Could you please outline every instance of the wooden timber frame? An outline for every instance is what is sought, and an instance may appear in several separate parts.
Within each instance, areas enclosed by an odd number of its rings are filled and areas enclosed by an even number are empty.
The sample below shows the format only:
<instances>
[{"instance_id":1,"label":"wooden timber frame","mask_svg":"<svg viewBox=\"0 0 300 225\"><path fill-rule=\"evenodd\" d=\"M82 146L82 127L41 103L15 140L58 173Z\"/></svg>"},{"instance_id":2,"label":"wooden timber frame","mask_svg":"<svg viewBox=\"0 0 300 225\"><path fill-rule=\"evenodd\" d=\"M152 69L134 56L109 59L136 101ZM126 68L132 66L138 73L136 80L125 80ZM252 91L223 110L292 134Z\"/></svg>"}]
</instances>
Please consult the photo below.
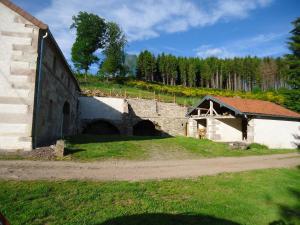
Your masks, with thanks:
<instances>
[{"instance_id":1,"label":"wooden timber frame","mask_svg":"<svg viewBox=\"0 0 300 225\"><path fill-rule=\"evenodd\" d=\"M197 115L191 115L190 117L194 119L202 119L207 117L222 118L235 118L235 117L229 114L230 115L222 115L218 114L216 110L214 108L214 102L210 100L209 103L209 108L196 108L193 110L197 110ZM201 112L205 112L205 114L201 114Z\"/></svg>"}]
</instances>

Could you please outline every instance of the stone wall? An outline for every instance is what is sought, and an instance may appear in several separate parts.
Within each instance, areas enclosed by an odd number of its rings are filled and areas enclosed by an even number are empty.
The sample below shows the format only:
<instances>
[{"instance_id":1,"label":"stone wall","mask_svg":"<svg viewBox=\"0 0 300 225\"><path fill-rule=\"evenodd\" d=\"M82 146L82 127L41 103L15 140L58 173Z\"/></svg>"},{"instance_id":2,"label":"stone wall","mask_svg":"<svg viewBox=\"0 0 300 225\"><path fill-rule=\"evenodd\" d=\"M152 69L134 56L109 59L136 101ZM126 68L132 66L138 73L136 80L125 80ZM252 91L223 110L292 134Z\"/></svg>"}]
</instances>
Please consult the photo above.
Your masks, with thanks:
<instances>
[{"instance_id":1,"label":"stone wall","mask_svg":"<svg viewBox=\"0 0 300 225\"><path fill-rule=\"evenodd\" d=\"M38 85L36 97L37 98L35 119L36 123L35 130L36 142L37 146L53 143L56 139L77 133L77 127L78 119L77 121L78 90L76 82L73 76L60 53L59 50L50 35L49 33L44 42L42 65L42 69L40 75L40 84L36 84Z\"/></svg>"},{"instance_id":2,"label":"stone wall","mask_svg":"<svg viewBox=\"0 0 300 225\"><path fill-rule=\"evenodd\" d=\"M150 100L136 99L129 99L89 97L81 97L79 106L80 118L82 125L81 130L89 123L99 120L107 121L118 128L121 134L126 135L133 135L133 126L143 120L151 120L156 126L160 128L163 133L167 135L185 135L187 119L185 118L186 108L173 103L164 103Z\"/></svg>"},{"instance_id":3,"label":"stone wall","mask_svg":"<svg viewBox=\"0 0 300 225\"><path fill-rule=\"evenodd\" d=\"M39 28L34 25L4 5L0 3L0 62L0 149L11 151L18 149L25 150L30 150L32 147L32 125L33 117L34 91L38 51L38 46Z\"/></svg>"},{"instance_id":4,"label":"stone wall","mask_svg":"<svg viewBox=\"0 0 300 225\"><path fill-rule=\"evenodd\" d=\"M149 120L153 122L160 127L163 132L167 134L176 136L177 135L186 135L187 117L186 119L185 115L187 111L187 108L178 105L174 103L168 103L158 102L153 100L133 99L127 99L129 107L130 122L133 126L137 123L142 120Z\"/></svg>"}]
</instances>

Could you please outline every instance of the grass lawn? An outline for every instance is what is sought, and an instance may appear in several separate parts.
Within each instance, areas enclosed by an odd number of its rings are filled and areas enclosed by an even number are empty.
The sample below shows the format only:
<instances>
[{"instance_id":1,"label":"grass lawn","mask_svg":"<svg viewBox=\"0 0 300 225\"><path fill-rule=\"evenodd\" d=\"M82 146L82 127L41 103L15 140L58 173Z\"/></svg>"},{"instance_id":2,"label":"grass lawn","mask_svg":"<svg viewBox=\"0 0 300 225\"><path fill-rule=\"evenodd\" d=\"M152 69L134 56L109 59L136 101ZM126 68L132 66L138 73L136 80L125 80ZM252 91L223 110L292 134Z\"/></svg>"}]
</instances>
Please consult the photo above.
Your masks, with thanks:
<instances>
[{"instance_id":1,"label":"grass lawn","mask_svg":"<svg viewBox=\"0 0 300 225\"><path fill-rule=\"evenodd\" d=\"M240 156L257 155L296 152L296 150L285 150L263 149L235 150L229 149L228 145L223 143L218 143L204 139L201 140L187 137L169 137L165 138L157 137L124 137L120 136L108 137L88 135L78 135L68 139L67 150L68 158L78 160L92 160L115 159L128 159L143 160L152 159L156 160L161 159L173 159L194 158L209 157L232 156Z\"/></svg>"},{"instance_id":2,"label":"grass lawn","mask_svg":"<svg viewBox=\"0 0 300 225\"><path fill-rule=\"evenodd\" d=\"M12 225L26 224L35 225L39 224L56 225L74 224L105 225L121 224L128 225L153 225L157 224L170 225L199 225L218 224L235 225L239 224L252 225L266 225L279 220L283 220L291 223L272 223L273 225L300 224L300 207L299 203L300 193L300 174L299 169L272 169L204 177L186 180L181 179L158 181L136 182L108 182L76 181L59 181L55 182L41 181L0 181L0 210L10 221Z\"/></svg>"}]
</instances>

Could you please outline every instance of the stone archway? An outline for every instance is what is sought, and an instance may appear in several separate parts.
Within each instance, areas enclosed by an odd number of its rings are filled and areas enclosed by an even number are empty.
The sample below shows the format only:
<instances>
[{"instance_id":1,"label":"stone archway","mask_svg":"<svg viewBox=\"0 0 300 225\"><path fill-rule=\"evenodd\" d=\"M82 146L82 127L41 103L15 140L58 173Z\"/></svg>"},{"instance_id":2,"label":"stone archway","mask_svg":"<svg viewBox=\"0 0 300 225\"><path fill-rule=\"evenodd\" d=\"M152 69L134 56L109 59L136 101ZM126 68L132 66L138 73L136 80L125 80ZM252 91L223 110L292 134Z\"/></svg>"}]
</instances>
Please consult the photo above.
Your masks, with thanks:
<instances>
[{"instance_id":1,"label":"stone archway","mask_svg":"<svg viewBox=\"0 0 300 225\"><path fill-rule=\"evenodd\" d=\"M152 121L148 120L144 120L137 122L133 127L133 135L136 136L159 136L161 135L161 131L159 126L153 123Z\"/></svg>"},{"instance_id":2,"label":"stone archway","mask_svg":"<svg viewBox=\"0 0 300 225\"><path fill-rule=\"evenodd\" d=\"M83 131L83 133L87 134L98 135L120 135L120 131L115 125L108 121L104 120L98 120L91 122L87 125Z\"/></svg>"}]
</instances>

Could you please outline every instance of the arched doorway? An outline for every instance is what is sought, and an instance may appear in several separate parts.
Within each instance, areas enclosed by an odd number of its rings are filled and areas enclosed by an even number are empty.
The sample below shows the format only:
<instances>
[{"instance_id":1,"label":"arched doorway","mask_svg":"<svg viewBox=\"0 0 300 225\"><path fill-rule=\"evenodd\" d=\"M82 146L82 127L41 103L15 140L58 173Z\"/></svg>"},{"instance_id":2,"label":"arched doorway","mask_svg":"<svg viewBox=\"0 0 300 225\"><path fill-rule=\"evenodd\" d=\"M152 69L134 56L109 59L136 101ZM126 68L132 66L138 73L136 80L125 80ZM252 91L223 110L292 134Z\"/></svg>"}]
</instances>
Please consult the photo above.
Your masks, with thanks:
<instances>
[{"instance_id":1,"label":"arched doorway","mask_svg":"<svg viewBox=\"0 0 300 225\"><path fill-rule=\"evenodd\" d=\"M64 104L63 109L63 113L62 130L62 137L67 136L69 134L70 118L70 104L66 101Z\"/></svg>"},{"instance_id":2,"label":"arched doorway","mask_svg":"<svg viewBox=\"0 0 300 225\"><path fill-rule=\"evenodd\" d=\"M149 120L143 120L137 123L133 126L133 135L138 136L157 136L161 135L160 127L156 125L152 122Z\"/></svg>"},{"instance_id":3,"label":"arched doorway","mask_svg":"<svg viewBox=\"0 0 300 225\"><path fill-rule=\"evenodd\" d=\"M111 123L107 121L103 120L98 120L88 124L87 126L83 131L83 133L87 134L100 135L120 135L120 132L118 128Z\"/></svg>"}]
</instances>

